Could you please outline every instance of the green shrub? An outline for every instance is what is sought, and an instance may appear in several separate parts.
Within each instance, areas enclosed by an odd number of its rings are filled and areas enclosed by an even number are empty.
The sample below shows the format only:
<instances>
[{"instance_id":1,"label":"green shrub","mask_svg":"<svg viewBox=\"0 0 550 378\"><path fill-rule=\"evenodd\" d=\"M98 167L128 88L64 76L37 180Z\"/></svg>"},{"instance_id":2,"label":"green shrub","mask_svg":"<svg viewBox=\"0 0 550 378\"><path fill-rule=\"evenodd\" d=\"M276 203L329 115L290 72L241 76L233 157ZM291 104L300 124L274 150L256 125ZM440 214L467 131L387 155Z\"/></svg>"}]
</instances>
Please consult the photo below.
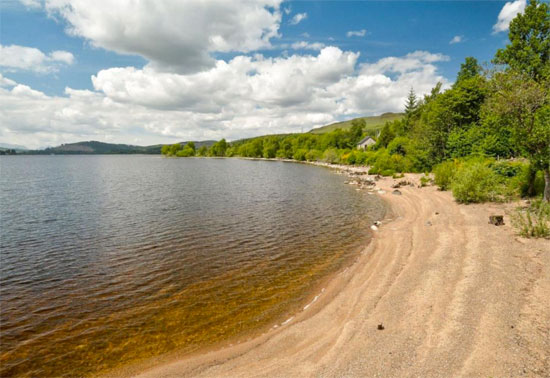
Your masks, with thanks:
<instances>
[{"instance_id":1,"label":"green shrub","mask_svg":"<svg viewBox=\"0 0 550 378\"><path fill-rule=\"evenodd\" d=\"M458 168L458 164L453 161L447 161L437 165L433 168L434 176L434 183L442 190L448 190L450 187Z\"/></svg>"},{"instance_id":2,"label":"green shrub","mask_svg":"<svg viewBox=\"0 0 550 378\"><path fill-rule=\"evenodd\" d=\"M526 164L519 161L497 161L490 164L490 168L497 174L501 176L506 178L510 178L515 177L521 174Z\"/></svg>"},{"instance_id":3,"label":"green shrub","mask_svg":"<svg viewBox=\"0 0 550 378\"><path fill-rule=\"evenodd\" d=\"M321 160L322 156L322 152L318 150L309 150L306 154L306 160L309 161L317 161Z\"/></svg>"},{"instance_id":4,"label":"green shrub","mask_svg":"<svg viewBox=\"0 0 550 378\"><path fill-rule=\"evenodd\" d=\"M306 159L306 155L308 151L304 149L299 149L294 153L293 158L294 160L303 161L307 160Z\"/></svg>"},{"instance_id":5,"label":"green shrub","mask_svg":"<svg viewBox=\"0 0 550 378\"><path fill-rule=\"evenodd\" d=\"M337 150L332 148L329 148L323 153L322 160L327 163L332 164L338 163L339 161L339 155Z\"/></svg>"},{"instance_id":6,"label":"green shrub","mask_svg":"<svg viewBox=\"0 0 550 378\"><path fill-rule=\"evenodd\" d=\"M550 238L550 204L541 200L537 200L532 202L530 206L526 209L518 208L516 210L512 215L512 222L519 234L525 237L534 237L536 238L541 237Z\"/></svg>"},{"instance_id":7,"label":"green shrub","mask_svg":"<svg viewBox=\"0 0 550 378\"><path fill-rule=\"evenodd\" d=\"M431 181L430 177L426 174L420 178L420 183L421 187L424 187L429 185Z\"/></svg>"},{"instance_id":8,"label":"green shrub","mask_svg":"<svg viewBox=\"0 0 550 378\"><path fill-rule=\"evenodd\" d=\"M525 166L521 174L517 177L519 182L518 183L520 195L523 197L527 197L531 195L536 196L541 195L543 192L545 184L544 181L544 176L542 171L533 169L530 165L525 165ZM529 183L532 178L533 181L533 185L531 194L529 191ZM531 178L530 176L535 176Z\"/></svg>"},{"instance_id":9,"label":"green shrub","mask_svg":"<svg viewBox=\"0 0 550 378\"><path fill-rule=\"evenodd\" d=\"M380 175L387 177L389 176L393 176L395 173L396 172L392 169L385 169L380 172Z\"/></svg>"},{"instance_id":10,"label":"green shrub","mask_svg":"<svg viewBox=\"0 0 550 378\"><path fill-rule=\"evenodd\" d=\"M355 164L358 165L365 165L368 157L368 153L364 151L355 151L355 157L356 155Z\"/></svg>"},{"instance_id":11,"label":"green shrub","mask_svg":"<svg viewBox=\"0 0 550 378\"><path fill-rule=\"evenodd\" d=\"M458 202L465 203L475 203L498 200L502 191L500 182L494 171L482 163L465 164L458 170L452 179L451 188L453 195Z\"/></svg>"}]
</instances>

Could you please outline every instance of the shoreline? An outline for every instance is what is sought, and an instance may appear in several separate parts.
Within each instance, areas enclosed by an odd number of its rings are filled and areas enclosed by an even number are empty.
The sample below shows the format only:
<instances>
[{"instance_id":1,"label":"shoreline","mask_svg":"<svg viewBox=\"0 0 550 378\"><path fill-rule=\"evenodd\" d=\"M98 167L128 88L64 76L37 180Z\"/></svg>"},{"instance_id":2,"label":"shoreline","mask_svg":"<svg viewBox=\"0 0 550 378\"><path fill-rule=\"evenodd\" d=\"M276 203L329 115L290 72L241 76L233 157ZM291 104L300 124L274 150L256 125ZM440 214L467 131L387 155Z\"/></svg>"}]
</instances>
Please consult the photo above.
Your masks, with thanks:
<instances>
[{"instance_id":1,"label":"shoreline","mask_svg":"<svg viewBox=\"0 0 550 378\"><path fill-rule=\"evenodd\" d=\"M382 178L376 185L386 191L381 195L394 213L381 226L376 235L354 263L331 280L323 294L310 306L282 327L237 345L226 346L200 354L119 371L118 376L159 377L214 376L248 377L253 376L521 376L547 376L550 372L550 305L547 300L550 295L550 254L547 250L549 241L524 239L514 235L507 212L513 204L458 205L448 192L440 192L433 187L419 188L407 186L399 189L403 195L393 195L391 185L397 180ZM487 216L496 212L505 214L505 226L497 227L487 223ZM418 181L419 175L406 174L404 180Z\"/></svg>"},{"instance_id":2,"label":"shoreline","mask_svg":"<svg viewBox=\"0 0 550 378\"><path fill-rule=\"evenodd\" d=\"M375 234L372 230L364 229L372 234L366 243L361 246L343 262L339 268L320 279L313 287L307 296L307 300L300 306L290 308L276 323L245 331L229 339L202 346L195 350L186 352L177 350L124 365L92 375L99 377L129 377L137 375L153 366L159 366L183 359L201 358L204 354L215 353L226 348L233 348L257 341L265 336L269 336L280 331L286 326L314 315L323 305L327 298L337 293L327 290L339 276L346 272L357 263L359 258L373 241ZM343 174L352 178L356 176L349 175L350 166L317 162L299 161L291 159L277 159L234 157L209 157L195 156L190 158L209 159L228 159L232 158L246 160L252 160L303 164L332 169L334 174ZM385 200L379 199L383 209L377 221L384 221L392 211ZM352 170L366 176L369 167L357 166Z\"/></svg>"}]
</instances>

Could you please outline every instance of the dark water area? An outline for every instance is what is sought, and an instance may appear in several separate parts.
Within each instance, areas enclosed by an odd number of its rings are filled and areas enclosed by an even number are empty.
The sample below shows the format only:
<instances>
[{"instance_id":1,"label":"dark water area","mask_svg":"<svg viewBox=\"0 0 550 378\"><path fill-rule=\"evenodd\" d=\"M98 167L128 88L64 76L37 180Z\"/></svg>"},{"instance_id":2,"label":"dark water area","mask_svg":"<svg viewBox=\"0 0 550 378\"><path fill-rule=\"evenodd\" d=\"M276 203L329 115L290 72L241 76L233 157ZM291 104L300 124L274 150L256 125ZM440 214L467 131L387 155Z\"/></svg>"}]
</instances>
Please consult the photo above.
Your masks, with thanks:
<instances>
[{"instance_id":1,"label":"dark water area","mask_svg":"<svg viewBox=\"0 0 550 378\"><path fill-rule=\"evenodd\" d=\"M171 159L154 156L113 156L8 156L0 159L0 376L85 376L172 351L190 351L236 337L250 330L271 326L305 302L318 282L350 261L370 239L369 224L384 212L381 201L342 183L346 179L323 168L291 163L229 159Z\"/></svg>"}]
</instances>

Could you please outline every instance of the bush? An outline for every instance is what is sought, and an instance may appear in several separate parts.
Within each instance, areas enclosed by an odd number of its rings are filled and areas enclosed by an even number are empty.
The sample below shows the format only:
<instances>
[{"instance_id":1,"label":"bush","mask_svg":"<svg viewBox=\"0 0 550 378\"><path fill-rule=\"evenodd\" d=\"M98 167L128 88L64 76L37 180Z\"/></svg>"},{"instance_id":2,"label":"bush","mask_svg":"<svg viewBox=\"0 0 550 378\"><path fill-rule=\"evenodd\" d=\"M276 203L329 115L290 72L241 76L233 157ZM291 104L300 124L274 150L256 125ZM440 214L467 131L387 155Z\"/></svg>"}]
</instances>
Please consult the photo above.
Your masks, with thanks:
<instances>
[{"instance_id":1,"label":"bush","mask_svg":"<svg viewBox=\"0 0 550 378\"><path fill-rule=\"evenodd\" d=\"M338 151L336 149L330 148L323 153L322 160L327 163L332 164L338 163L339 159Z\"/></svg>"},{"instance_id":2,"label":"bush","mask_svg":"<svg viewBox=\"0 0 550 378\"><path fill-rule=\"evenodd\" d=\"M306 153L306 157L305 155L307 161L317 161L321 160L322 156L322 152L318 150L310 150Z\"/></svg>"},{"instance_id":3,"label":"bush","mask_svg":"<svg viewBox=\"0 0 550 378\"><path fill-rule=\"evenodd\" d=\"M542 194L545 186L543 173L540 169L538 171L531 166L527 164L524 168L522 174L518 175L519 181L518 185L520 193L522 197L537 196ZM533 185L530 192L529 184L532 179Z\"/></svg>"},{"instance_id":4,"label":"bush","mask_svg":"<svg viewBox=\"0 0 550 378\"><path fill-rule=\"evenodd\" d=\"M453 178L451 184L451 188L453 195L458 202L465 203L476 203L488 201L493 201L498 199L501 192L501 185L497 176L494 171L482 163L474 163L462 166L456 173Z\"/></svg>"},{"instance_id":5,"label":"bush","mask_svg":"<svg viewBox=\"0 0 550 378\"><path fill-rule=\"evenodd\" d=\"M301 161L305 161L306 159L306 155L308 151L304 149L299 149L294 153L293 158L294 160Z\"/></svg>"},{"instance_id":6,"label":"bush","mask_svg":"<svg viewBox=\"0 0 550 378\"><path fill-rule=\"evenodd\" d=\"M512 215L512 222L521 236L528 237L534 237L536 238L541 237L550 238L550 204L541 200L536 200L531 203L530 207L525 209L519 208Z\"/></svg>"},{"instance_id":7,"label":"bush","mask_svg":"<svg viewBox=\"0 0 550 378\"><path fill-rule=\"evenodd\" d=\"M497 161L490 164L490 168L496 173L501 176L506 178L510 178L515 177L521 174L526 164L518 161Z\"/></svg>"},{"instance_id":8,"label":"bush","mask_svg":"<svg viewBox=\"0 0 550 378\"><path fill-rule=\"evenodd\" d=\"M427 186L429 185L431 181L430 177L426 174L420 178L420 186L423 187Z\"/></svg>"},{"instance_id":9,"label":"bush","mask_svg":"<svg viewBox=\"0 0 550 378\"><path fill-rule=\"evenodd\" d=\"M458 168L458 164L453 161L447 161L437 165L433 168L434 176L434 183L442 190L448 190L450 187Z\"/></svg>"}]
</instances>

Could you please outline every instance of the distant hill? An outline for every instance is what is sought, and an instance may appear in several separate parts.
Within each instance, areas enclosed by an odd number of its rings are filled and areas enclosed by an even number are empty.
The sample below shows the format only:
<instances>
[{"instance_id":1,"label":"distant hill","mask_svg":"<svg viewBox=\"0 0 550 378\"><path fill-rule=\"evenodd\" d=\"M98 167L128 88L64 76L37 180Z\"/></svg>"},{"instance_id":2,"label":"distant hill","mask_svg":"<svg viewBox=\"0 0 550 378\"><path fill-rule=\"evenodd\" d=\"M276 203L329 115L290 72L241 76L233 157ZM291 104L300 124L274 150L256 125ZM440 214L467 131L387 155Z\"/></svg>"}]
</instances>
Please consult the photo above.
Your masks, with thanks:
<instances>
[{"instance_id":1,"label":"distant hill","mask_svg":"<svg viewBox=\"0 0 550 378\"><path fill-rule=\"evenodd\" d=\"M59 145L61 146L47 148L43 150L25 151L23 153L32 154L160 154L161 150L162 144L147 146L139 146L123 144L114 144L95 141L84 141L86 142L81 142ZM197 142L194 142L196 147L199 148L204 145L208 146L212 145L215 141L201 141ZM188 142L181 142L181 144L185 144Z\"/></svg>"},{"instance_id":2,"label":"distant hill","mask_svg":"<svg viewBox=\"0 0 550 378\"><path fill-rule=\"evenodd\" d=\"M0 143L0 150L17 150L15 151L22 150L28 150L26 147L19 145L4 143Z\"/></svg>"},{"instance_id":3,"label":"distant hill","mask_svg":"<svg viewBox=\"0 0 550 378\"><path fill-rule=\"evenodd\" d=\"M366 130L372 130L381 129L387 121L391 121L389 122L399 119L403 117L403 113L384 113L384 114L377 116L361 117L328 125L317 128L312 129L309 133L317 134L321 134L329 132L339 128L344 130L351 128L353 120L358 119L364 119L366 123Z\"/></svg>"}]
</instances>

